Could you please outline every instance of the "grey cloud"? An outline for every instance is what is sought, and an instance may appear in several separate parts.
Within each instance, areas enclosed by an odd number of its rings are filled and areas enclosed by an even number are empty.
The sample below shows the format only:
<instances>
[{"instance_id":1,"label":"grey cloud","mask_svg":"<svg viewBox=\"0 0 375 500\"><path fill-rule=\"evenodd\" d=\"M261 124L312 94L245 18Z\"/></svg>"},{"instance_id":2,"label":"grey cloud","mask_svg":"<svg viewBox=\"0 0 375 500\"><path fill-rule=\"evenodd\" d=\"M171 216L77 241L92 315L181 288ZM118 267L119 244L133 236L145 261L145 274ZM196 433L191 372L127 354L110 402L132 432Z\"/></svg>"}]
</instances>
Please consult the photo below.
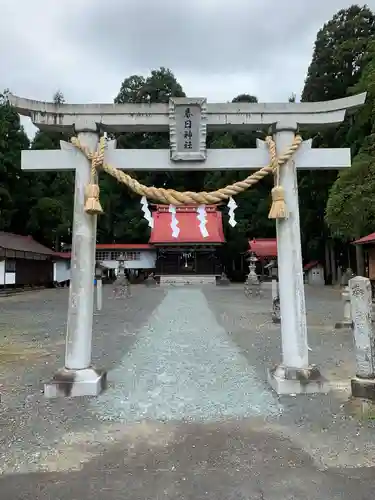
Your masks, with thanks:
<instances>
[{"instance_id":1,"label":"grey cloud","mask_svg":"<svg viewBox=\"0 0 375 500\"><path fill-rule=\"evenodd\" d=\"M66 33L89 54L95 50L99 60L104 56L108 63L117 67L130 66L146 70L163 65L170 67L176 72L187 71L207 75L214 73L254 73L260 77L263 72L275 73L283 67L285 59L304 54L306 70L313 47L311 42L320 26L340 8L352 3L341 0L319 0L314 2L291 0L215 0L191 0L184 2L173 0L107 0L104 10L98 0L92 0L92 7L65 25Z\"/></svg>"},{"instance_id":2,"label":"grey cloud","mask_svg":"<svg viewBox=\"0 0 375 500\"><path fill-rule=\"evenodd\" d=\"M338 9L349 7L351 0L197 0L107 0L104 4L98 0L65 0L59 3L48 0L25 2L20 10L17 3L0 1L2 12L0 19L0 55L2 63L0 78L0 89L8 87L14 92L29 98L49 100L59 87L69 102L111 101L118 91L123 79L132 74L147 74L150 70L163 65L171 68L190 95L206 95L209 100L228 100L238 93L248 92L256 95L262 100L285 100L291 92L300 93L311 56L317 31ZM369 6L375 10L375 0L368 0Z\"/></svg>"}]
</instances>

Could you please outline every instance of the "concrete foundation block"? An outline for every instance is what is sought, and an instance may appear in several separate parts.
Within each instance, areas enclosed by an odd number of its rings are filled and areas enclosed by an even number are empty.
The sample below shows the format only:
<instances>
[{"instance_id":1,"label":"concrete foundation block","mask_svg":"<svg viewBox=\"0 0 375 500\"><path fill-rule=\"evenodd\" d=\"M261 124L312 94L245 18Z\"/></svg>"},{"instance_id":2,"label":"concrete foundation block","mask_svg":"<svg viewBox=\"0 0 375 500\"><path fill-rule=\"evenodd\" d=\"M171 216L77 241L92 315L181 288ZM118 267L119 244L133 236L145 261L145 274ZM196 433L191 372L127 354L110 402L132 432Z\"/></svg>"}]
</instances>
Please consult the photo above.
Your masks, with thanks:
<instances>
[{"instance_id":1,"label":"concrete foundation block","mask_svg":"<svg viewBox=\"0 0 375 500\"><path fill-rule=\"evenodd\" d=\"M299 369L287 367L280 365L268 370L268 381L275 392L279 395L315 394L316 393L327 393L331 391L332 387L328 380L323 377L317 367L310 367L306 369Z\"/></svg>"},{"instance_id":2,"label":"concrete foundation block","mask_svg":"<svg viewBox=\"0 0 375 500\"><path fill-rule=\"evenodd\" d=\"M63 369L56 373L52 380L44 385L44 394L46 398L68 397L89 396L97 396L107 388L107 372L103 370L99 370L94 368L88 368L81 370L71 370Z\"/></svg>"},{"instance_id":3,"label":"concrete foundation block","mask_svg":"<svg viewBox=\"0 0 375 500\"><path fill-rule=\"evenodd\" d=\"M351 386L352 396L355 397L375 401L375 378L371 379L365 379L356 377L351 380Z\"/></svg>"}]
</instances>

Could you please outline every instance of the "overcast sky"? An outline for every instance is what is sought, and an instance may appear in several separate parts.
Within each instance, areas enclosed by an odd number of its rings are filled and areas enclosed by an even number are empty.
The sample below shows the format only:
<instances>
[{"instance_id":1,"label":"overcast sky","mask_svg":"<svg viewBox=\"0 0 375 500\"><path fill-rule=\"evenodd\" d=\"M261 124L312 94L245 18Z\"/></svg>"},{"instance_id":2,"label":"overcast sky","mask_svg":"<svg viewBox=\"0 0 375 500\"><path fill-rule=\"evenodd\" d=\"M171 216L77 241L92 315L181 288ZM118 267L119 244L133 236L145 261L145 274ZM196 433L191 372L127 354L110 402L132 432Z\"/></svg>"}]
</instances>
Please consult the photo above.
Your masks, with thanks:
<instances>
[{"instance_id":1,"label":"overcast sky","mask_svg":"<svg viewBox=\"0 0 375 500\"><path fill-rule=\"evenodd\" d=\"M0 52L1 58L0 89L9 88L13 94L40 100L50 100L57 89L61 90L68 102L111 102L118 92L122 81L132 74L146 74L152 69L165 66L172 70L188 95L193 97L206 96L210 102L228 101L240 93L249 93L257 96L260 101L285 101L293 91L299 97L310 60L317 31L340 9L348 7L354 2L343 0L105 0L22 0L0 0ZM368 0L367 5L375 10L375 0Z\"/></svg>"}]
</instances>

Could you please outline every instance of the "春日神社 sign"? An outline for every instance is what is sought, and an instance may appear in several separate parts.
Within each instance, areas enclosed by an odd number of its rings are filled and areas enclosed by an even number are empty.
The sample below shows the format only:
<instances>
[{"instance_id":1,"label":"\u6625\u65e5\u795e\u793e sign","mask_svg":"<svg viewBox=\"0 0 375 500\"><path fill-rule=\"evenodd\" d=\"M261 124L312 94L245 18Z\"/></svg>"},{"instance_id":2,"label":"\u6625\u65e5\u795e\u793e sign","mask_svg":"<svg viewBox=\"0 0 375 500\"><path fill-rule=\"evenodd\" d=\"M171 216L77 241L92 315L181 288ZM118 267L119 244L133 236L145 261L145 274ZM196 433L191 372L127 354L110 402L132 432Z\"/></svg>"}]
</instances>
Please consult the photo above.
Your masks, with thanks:
<instances>
[{"instance_id":1,"label":"\u6625\u65e5\u795e\u793e sign","mask_svg":"<svg viewBox=\"0 0 375 500\"><path fill-rule=\"evenodd\" d=\"M171 98L169 107L170 129L170 151L172 161L204 161L206 158L206 99L200 98L181 98L175 99Z\"/></svg>"}]
</instances>

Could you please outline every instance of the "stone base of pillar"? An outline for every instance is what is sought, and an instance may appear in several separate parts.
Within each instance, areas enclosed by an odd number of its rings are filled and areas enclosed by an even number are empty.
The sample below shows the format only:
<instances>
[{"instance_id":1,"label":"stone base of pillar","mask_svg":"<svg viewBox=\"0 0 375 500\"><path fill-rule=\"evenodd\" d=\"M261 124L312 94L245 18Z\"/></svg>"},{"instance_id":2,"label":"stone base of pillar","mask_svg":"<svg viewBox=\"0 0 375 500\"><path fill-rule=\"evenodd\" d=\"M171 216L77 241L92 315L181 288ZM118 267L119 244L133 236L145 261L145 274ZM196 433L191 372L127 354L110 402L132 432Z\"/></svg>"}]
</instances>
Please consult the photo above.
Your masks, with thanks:
<instances>
[{"instance_id":1,"label":"stone base of pillar","mask_svg":"<svg viewBox=\"0 0 375 500\"><path fill-rule=\"evenodd\" d=\"M244 291L246 298L250 298L254 296L260 297L262 294L261 286L260 282L256 283L253 282L248 279L247 279L244 285Z\"/></svg>"},{"instance_id":2,"label":"stone base of pillar","mask_svg":"<svg viewBox=\"0 0 375 500\"><path fill-rule=\"evenodd\" d=\"M44 395L48 398L87 396L96 396L106 389L107 383L107 372L93 368L86 368L88 369L74 370L63 369L56 373L51 382L44 384Z\"/></svg>"},{"instance_id":3,"label":"stone base of pillar","mask_svg":"<svg viewBox=\"0 0 375 500\"><path fill-rule=\"evenodd\" d=\"M318 368L313 366L306 369L297 369L278 365L278 366L268 370L268 381L271 386L278 395L292 395L303 394L328 393L332 388L328 380L322 376Z\"/></svg>"},{"instance_id":4,"label":"stone base of pillar","mask_svg":"<svg viewBox=\"0 0 375 500\"><path fill-rule=\"evenodd\" d=\"M216 279L216 285L219 286L228 286L230 285L230 281L224 272L223 274L222 272L221 276Z\"/></svg>"},{"instance_id":5,"label":"stone base of pillar","mask_svg":"<svg viewBox=\"0 0 375 500\"><path fill-rule=\"evenodd\" d=\"M358 398L366 399L370 400L375 401L375 379L364 379L356 377L351 380L351 388L352 396Z\"/></svg>"},{"instance_id":6,"label":"stone base of pillar","mask_svg":"<svg viewBox=\"0 0 375 500\"><path fill-rule=\"evenodd\" d=\"M335 324L335 329L352 328L352 321L346 320L342 320L344 321L340 321Z\"/></svg>"},{"instance_id":7,"label":"stone base of pillar","mask_svg":"<svg viewBox=\"0 0 375 500\"><path fill-rule=\"evenodd\" d=\"M153 277L149 276L143 281L143 284L148 287L155 287L159 286L159 285L155 279Z\"/></svg>"}]
</instances>

